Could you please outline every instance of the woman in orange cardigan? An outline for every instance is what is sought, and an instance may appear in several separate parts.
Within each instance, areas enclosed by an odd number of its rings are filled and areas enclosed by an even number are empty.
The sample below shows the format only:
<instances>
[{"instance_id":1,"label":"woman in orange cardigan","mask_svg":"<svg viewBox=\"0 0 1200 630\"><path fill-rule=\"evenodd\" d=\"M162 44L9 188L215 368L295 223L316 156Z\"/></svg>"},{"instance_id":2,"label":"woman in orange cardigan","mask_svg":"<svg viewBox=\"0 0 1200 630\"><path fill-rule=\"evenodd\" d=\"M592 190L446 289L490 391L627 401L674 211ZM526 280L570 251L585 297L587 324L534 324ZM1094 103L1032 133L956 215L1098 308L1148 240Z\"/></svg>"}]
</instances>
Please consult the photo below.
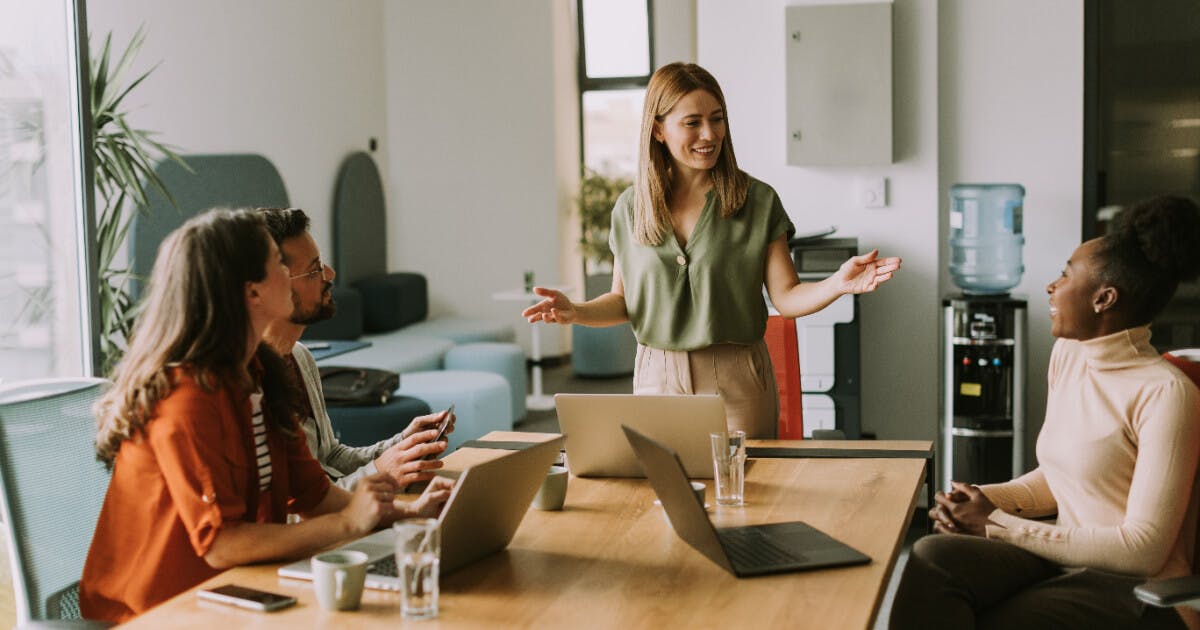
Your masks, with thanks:
<instances>
[{"instance_id":1,"label":"woman in orange cardigan","mask_svg":"<svg viewBox=\"0 0 1200 630\"><path fill-rule=\"evenodd\" d=\"M237 565L302 556L364 533L399 516L436 514L449 492L438 482L412 505L393 504L394 486L381 475L360 482L353 494L332 485L311 455L293 414L293 391L281 359L259 341L267 322L288 316L293 305L288 271L260 216L249 211L212 211L188 221L164 241L156 261L144 307L112 388L98 403L97 457L112 466L113 474L79 586L82 610L89 619L124 621L226 569ZM306 516L299 524L284 524L289 511Z\"/></svg>"}]
</instances>

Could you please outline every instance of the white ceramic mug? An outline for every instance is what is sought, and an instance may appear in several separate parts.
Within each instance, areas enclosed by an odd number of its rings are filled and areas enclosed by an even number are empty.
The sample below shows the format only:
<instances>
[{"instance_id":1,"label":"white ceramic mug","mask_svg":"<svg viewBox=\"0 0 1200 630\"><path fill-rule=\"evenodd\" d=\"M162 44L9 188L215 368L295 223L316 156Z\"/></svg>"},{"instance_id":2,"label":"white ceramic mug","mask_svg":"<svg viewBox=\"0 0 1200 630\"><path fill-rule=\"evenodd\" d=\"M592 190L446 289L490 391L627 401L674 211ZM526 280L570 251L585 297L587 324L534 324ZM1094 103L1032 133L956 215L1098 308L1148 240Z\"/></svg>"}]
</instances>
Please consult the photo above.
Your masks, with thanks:
<instances>
[{"instance_id":1,"label":"white ceramic mug","mask_svg":"<svg viewBox=\"0 0 1200 630\"><path fill-rule=\"evenodd\" d=\"M345 550L324 553L313 557L311 563L314 589L319 605L326 610L357 610L360 605L366 575L368 559L367 554L360 551Z\"/></svg>"},{"instance_id":2,"label":"white ceramic mug","mask_svg":"<svg viewBox=\"0 0 1200 630\"><path fill-rule=\"evenodd\" d=\"M541 485L533 500L533 507L542 510L561 510L564 506L568 480L568 472L566 468L561 466L551 466L546 478Z\"/></svg>"}]
</instances>

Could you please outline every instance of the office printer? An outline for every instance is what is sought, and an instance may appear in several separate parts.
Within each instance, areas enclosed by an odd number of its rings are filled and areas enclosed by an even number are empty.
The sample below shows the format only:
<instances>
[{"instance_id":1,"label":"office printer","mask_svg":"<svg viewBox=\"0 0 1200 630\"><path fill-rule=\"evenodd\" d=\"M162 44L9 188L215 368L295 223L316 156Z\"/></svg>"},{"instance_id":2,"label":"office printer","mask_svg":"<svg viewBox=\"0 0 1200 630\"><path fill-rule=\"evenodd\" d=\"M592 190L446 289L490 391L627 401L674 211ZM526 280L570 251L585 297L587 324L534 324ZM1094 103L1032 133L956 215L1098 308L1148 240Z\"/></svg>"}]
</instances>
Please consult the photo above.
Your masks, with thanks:
<instances>
[{"instance_id":1,"label":"office printer","mask_svg":"<svg viewBox=\"0 0 1200 630\"><path fill-rule=\"evenodd\" d=\"M800 361L802 403L805 436L810 437L813 429L841 429L849 440L861 438L860 373L860 326L857 295L844 295L821 311L795 320ZM838 269L847 258L858 255L857 238L794 238L789 244L796 269L802 282L821 281Z\"/></svg>"}]
</instances>

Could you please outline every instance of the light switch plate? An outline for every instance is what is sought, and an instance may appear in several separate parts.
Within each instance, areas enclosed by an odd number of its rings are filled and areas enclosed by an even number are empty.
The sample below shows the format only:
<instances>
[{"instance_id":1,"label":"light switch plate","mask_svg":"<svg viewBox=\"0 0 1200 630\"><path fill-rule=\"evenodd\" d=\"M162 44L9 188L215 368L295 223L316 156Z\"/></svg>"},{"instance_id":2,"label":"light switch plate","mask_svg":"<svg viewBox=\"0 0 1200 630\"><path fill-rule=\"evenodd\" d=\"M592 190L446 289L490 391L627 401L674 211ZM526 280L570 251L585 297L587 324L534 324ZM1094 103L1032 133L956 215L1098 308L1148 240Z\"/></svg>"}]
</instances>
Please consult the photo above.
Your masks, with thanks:
<instances>
[{"instance_id":1,"label":"light switch plate","mask_svg":"<svg viewBox=\"0 0 1200 630\"><path fill-rule=\"evenodd\" d=\"M862 208L882 208L888 206L887 193L887 178L883 177L862 178L858 185L859 201Z\"/></svg>"}]
</instances>

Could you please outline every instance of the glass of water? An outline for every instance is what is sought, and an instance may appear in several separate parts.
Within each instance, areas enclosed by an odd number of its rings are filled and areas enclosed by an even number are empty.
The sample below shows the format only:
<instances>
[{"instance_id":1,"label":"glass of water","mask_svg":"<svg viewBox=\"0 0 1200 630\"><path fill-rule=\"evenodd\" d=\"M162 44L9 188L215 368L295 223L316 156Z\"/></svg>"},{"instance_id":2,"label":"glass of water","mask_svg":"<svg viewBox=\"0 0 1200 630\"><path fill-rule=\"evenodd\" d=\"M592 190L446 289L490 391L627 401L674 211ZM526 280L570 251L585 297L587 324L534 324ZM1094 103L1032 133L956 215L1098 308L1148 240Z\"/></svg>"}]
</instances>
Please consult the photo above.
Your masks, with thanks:
<instances>
[{"instance_id":1,"label":"glass of water","mask_svg":"<svg viewBox=\"0 0 1200 630\"><path fill-rule=\"evenodd\" d=\"M740 430L726 432L710 433L710 440L713 459L716 503L720 506L742 506L744 502L744 466L746 457L745 444L745 432Z\"/></svg>"},{"instance_id":2,"label":"glass of water","mask_svg":"<svg viewBox=\"0 0 1200 630\"><path fill-rule=\"evenodd\" d=\"M396 562L401 583L401 610L403 618L416 619L427 619L436 617L438 612L440 550L440 537L439 524L436 519L406 519L392 525L396 535Z\"/></svg>"}]
</instances>

